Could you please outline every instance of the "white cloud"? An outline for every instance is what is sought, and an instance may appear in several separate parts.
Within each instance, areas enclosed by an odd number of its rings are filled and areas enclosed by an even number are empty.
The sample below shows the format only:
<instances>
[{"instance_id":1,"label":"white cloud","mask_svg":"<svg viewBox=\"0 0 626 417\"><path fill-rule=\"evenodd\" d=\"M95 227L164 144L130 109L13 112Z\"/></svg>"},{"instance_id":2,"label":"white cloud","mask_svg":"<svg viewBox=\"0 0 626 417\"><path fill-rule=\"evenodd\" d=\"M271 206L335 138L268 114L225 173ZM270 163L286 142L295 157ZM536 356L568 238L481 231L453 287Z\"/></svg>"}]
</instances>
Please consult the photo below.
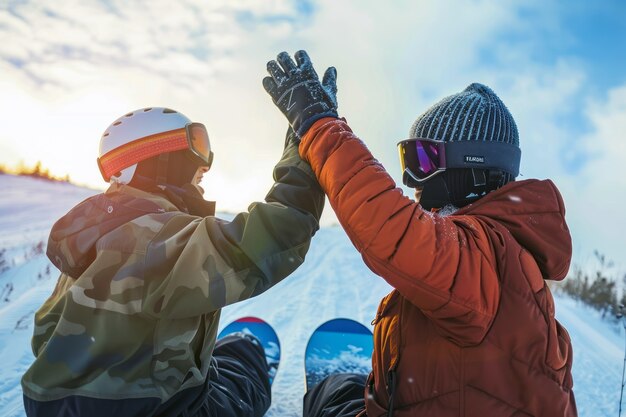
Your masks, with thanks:
<instances>
[{"instance_id":1,"label":"white cloud","mask_svg":"<svg viewBox=\"0 0 626 417\"><path fill-rule=\"evenodd\" d=\"M590 103L587 113L595 130L586 137L563 121L581 112L579 107L586 94L587 75L575 57L559 56L538 63L532 60L534 48L540 48L547 33L552 41L564 36L554 7L514 0L506 2L399 1L395 2L318 0L312 13L303 12L296 1L282 0L263 1L117 1L102 2L70 0L47 7L43 1L22 2L0 10L0 73L0 110L15 115L0 123L1 163L13 159L18 152L34 161L41 159L56 172L101 185L94 160L100 134L117 116L140 107L170 106L207 125L216 154L214 170L204 178L209 198L217 198L219 208L243 210L249 201L262 199L271 184L271 169L281 153L286 122L261 87L266 62L282 50L308 49L320 75L329 64L338 67L340 111L396 180L400 179L395 142L405 138L414 119L432 103L477 81L492 86L512 111L520 130L523 153L522 171L526 177L552 177L563 188L573 226L586 218L571 184L585 186L587 197L599 201L602 184L586 185L587 169L597 168L608 156L599 156L577 175L563 164L563 154L584 152L583 144L608 136L605 126L623 129L620 113L620 89L612 93L606 103ZM587 240L588 229L572 226L579 240ZM24 126L29 126L30 137L26 146L21 139ZM57 150L65 148L73 151L71 156ZM325 216L331 222L330 207Z\"/></svg>"},{"instance_id":2,"label":"white cloud","mask_svg":"<svg viewBox=\"0 0 626 417\"><path fill-rule=\"evenodd\" d=\"M592 131L581 138L580 145L591 157L578 175L565 179L563 188L568 210L568 221L575 239L574 244L578 258L590 257L593 250L596 249L618 264L621 269L626 268L624 237L626 226L626 218L623 211L626 206L626 177L624 173L624 161L626 161L626 139L624 135L626 131L626 85L610 90L605 101L594 101L588 104L585 112L593 126Z\"/></svg>"},{"instance_id":3,"label":"white cloud","mask_svg":"<svg viewBox=\"0 0 626 417\"><path fill-rule=\"evenodd\" d=\"M390 3L376 1L344 2L326 0L318 2L318 10L311 25L302 29L303 45L310 53L320 73L331 64L338 68L340 111L398 182L400 178L395 143L405 138L414 119L438 99L461 90L472 82L481 79L479 61L481 49L492 43L499 32L517 23L516 7L511 7L512 3L478 2L425 2L405 1Z\"/></svg>"},{"instance_id":4,"label":"white cloud","mask_svg":"<svg viewBox=\"0 0 626 417\"><path fill-rule=\"evenodd\" d=\"M271 183L271 168L280 155L283 131L275 142L273 152L258 152L269 140L254 142L250 138L267 137L262 127L255 126L259 113L255 103L262 103L269 112L273 109L260 84L267 53L253 61L257 70L252 72L245 51L259 51L259 43L249 41L260 38L262 44L283 35L290 25L282 23L267 36L263 33L252 34L238 23L236 14L245 11L260 19L266 16L295 14L293 2L258 2L250 7L242 2L168 2L164 1L103 3L68 1L51 8L37 2L21 3L10 10L0 10L0 30L3 40L0 50L0 68L4 76L0 86L0 108L16 114L0 125L0 139L7 142L18 142L25 124L31 125L31 144L13 143L29 164L41 159L54 171L94 184L101 183L94 161L100 134L112 120L132 109L158 105L173 107L208 125L219 156L215 166L222 166L223 174L241 188L246 177L256 199L261 199ZM226 204L227 208L245 208L250 200L243 203L237 199ZM250 169L242 170L242 161L256 160ZM2 152L3 162L14 158L15 153ZM283 127L285 122L276 114L276 118ZM72 150L71 154L60 152L63 148ZM257 178L265 178L261 185Z\"/></svg>"},{"instance_id":5,"label":"white cloud","mask_svg":"<svg viewBox=\"0 0 626 417\"><path fill-rule=\"evenodd\" d=\"M580 134L574 126L564 125L561 121L574 112L573 106L579 99L582 87L586 79L585 74L566 60L559 60L553 65L526 65L513 74L509 73L497 76L494 84L498 87L497 91L514 116L519 130L522 153L521 178L557 178L567 174L564 162L563 153L566 148L575 144L576 135Z\"/></svg>"}]
</instances>

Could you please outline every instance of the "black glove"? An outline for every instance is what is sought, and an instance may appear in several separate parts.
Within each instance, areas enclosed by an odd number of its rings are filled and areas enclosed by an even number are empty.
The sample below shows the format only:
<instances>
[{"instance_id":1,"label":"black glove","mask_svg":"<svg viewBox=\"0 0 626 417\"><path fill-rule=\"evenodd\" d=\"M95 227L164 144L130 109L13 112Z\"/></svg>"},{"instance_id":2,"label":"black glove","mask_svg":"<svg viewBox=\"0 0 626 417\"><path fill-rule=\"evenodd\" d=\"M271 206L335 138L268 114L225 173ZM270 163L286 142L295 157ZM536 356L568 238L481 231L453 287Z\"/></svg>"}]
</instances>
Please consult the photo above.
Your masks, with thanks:
<instances>
[{"instance_id":1,"label":"black glove","mask_svg":"<svg viewBox=\"0 0 626 417\"><path fill-rule=\"evenodd\" d=\"M301 50L295 53L296 64L286 52L281 52L278 56L276 61L269 61L266 68L271 76L263 78L263 86L272 98L274 103L285 115L298 136L302 137L315 121L324 117L338 117L336 94L337 90L336 83L336 70L333 66L327 69L321 83L306 52Z\"/></svg>"}]
</instances>

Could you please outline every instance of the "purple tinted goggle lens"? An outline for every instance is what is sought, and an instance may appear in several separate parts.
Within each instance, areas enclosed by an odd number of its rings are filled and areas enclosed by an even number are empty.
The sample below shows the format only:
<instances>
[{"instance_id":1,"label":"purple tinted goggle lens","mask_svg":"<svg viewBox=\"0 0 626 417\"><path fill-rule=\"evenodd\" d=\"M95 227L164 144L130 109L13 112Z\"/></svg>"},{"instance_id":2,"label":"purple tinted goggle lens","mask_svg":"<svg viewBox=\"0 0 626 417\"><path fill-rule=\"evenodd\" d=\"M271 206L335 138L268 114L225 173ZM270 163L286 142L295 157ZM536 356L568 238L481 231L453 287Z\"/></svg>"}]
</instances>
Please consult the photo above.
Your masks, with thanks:
<instances>
[{"instance_id":1,"label":"purple tinted goggle lens","mask_svg":"<svg viewBox=\"0 0 626 417\"><path fill-rule=\"evenodd\" d=\"M403 178L405 185L412 187L430 178L439 172L442 172L446 167L444 142L436 141L425 139L410 139L401 142L398 144L400 155L401 165L404 173Z\"/></svg>"},{"instance_id":2,"label":"purple tinted goggle lens","mask_svg":"<svg viewBox=\"0 0 626 417\"><path fill-rule=\"evenodd\" d=\"M441 168L441 162L439 158L440 152L440 147L431 142L415 141L417 157L419 164L416 168L418 173L420 173L426 176L430 175L440 168Z\"/></svg>"}]
</instances>

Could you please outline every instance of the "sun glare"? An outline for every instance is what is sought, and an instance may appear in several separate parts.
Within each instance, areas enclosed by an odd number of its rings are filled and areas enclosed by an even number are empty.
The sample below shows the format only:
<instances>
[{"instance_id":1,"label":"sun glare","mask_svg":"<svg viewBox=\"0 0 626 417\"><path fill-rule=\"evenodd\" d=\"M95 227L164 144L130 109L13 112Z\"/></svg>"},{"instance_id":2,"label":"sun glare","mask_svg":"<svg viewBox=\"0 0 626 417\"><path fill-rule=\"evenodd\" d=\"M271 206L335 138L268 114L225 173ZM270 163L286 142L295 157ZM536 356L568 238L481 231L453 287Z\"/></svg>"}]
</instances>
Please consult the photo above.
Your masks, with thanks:
<instances>
[{"instance_id":1,"label":"sun glare","mask_svg":"<svg viewBox=\"0 0 626 417\"><path fill-rule=\"evenodd\" d=\"M200 185L205 191L204 198L216 202L217 211L238 212L247 208L249 204L255 201L263 201L266 194L272 183L271 171L268 171L266 178L246 178L239 181L227 177L224 172L219 166L219 161L216 161L215 166L208 172L204 176Z\"/></svg>"},{"instance_id":2,"label":"sun glare","mask_svg":"<svg viewBox=\"0 0 626 417\"><path fill-rule=\"evenodd\" d=\"M0 127L0 143L8 150L0 155L0 163L9 167L16 167L20 164L29 167L41 162L42 166L48 169L52 175L63 177L67 175L75 182L102 189L105 185L100 176L96 163L99 140L108 123L129 107L127 100L120 96L96 89L69 96L61 102L48 102L37 99L21 90L5 84L3 88L3 95L0 99L0 111L12 114L11 118L5 119Z\"/></svg>"}]
</instances>

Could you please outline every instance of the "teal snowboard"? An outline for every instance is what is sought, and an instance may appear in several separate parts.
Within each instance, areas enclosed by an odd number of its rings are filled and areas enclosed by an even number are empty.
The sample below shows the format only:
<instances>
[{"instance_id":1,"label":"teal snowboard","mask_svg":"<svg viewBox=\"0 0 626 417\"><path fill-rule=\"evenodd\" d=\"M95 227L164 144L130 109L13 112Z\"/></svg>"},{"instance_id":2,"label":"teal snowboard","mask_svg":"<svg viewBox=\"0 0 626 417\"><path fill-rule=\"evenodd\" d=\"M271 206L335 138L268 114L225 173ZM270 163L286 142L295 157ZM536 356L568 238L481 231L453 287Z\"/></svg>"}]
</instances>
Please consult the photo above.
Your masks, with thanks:
<instances>
[{"instance_id":1,"label":"teal snowboard","mask_svg":"<svg viewBox=\"0 0 626 417\"><path fill-rule=\"evenodd\" d=\"M305 353L305 361L306 391L310 390L329 375L339 373L355 373L368 374L371 370L371 358L373 350L373 339L372 332L366 327L360 323L350 319L339 318L325 322L315 330L308 341Z\"/></svg>"},{"instance_id":2,"label":"teal snowboard","mask_svg":"<svg viewBox=\"0 0 626 417\"><path fill-rule=\"evenodd\" d=\"M269 373L270 384L273 382L277 372L280 360L280 343L277 335L273 328L268 323L261 319L256 317L243 317L232 322L225 327L218 335L218 340L230 334L237 333L251 334L260 340L261 344L264 349L266 358L269 368L268 375Z\"/></svg>"}]
</instances>

